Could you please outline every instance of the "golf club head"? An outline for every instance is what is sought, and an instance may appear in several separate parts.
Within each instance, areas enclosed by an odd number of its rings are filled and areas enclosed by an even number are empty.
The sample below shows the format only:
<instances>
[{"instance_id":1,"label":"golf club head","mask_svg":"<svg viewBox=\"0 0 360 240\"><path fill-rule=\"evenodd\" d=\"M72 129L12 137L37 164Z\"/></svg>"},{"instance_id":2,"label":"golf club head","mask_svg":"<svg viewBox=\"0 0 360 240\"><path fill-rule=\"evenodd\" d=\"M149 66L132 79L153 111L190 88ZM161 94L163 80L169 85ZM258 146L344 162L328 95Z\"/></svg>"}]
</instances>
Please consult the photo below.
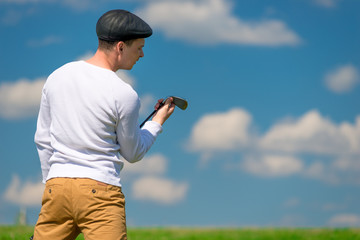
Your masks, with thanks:
<instances>
[{"instance_id":1,"label":"golf club head","mask_svg":"<svg viewBox=\"0 0 360 240\"><path fill-rule=\"evenodd\" d=\"M171 98L169 97L173 98L173 103L178 107L183 110L187 109L188 103L185 99L179 97L171 96L170 96L168 97L162 101L158 109L155 110L140 124L140 128L142 128L142 127L145 123L147 121L165 104L166 99Z\"/></svg>"},{"instance_id":2,"label":"golf club head","mask_svg":"<svg viewBox=\"0 0 360 240\"><path fill-rule=\"evenodd\" d=\"M188 102L184 99L179 97L171 96L169 97L173 98L173 103L178 107L183 110L185 110L187 108L188 104Z\"/></svg>"}]
</instances>

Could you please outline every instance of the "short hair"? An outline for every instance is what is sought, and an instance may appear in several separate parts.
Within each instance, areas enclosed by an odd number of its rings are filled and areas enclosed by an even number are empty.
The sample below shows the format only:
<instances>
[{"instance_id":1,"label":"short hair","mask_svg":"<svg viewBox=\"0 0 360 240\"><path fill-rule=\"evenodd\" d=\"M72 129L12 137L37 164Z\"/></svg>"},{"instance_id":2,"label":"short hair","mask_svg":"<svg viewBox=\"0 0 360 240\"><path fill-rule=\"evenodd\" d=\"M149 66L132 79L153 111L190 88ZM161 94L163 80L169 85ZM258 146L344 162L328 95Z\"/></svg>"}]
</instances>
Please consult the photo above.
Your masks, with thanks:
<instances>
[{"instance_id":1,"label":"short hair","mask_svg":"<svg viewBox=\"0 0 360 240\"><path fill-rule=\"evenodd\" d=\"M110 41L98 39L99 41L99 49L103 50L108 51L112 50L113 48L119 41ZM135 40L136 39L131 39L129 40L122 41L128 46L131 46L132 44Z\"/></svg>"}]
</instances>

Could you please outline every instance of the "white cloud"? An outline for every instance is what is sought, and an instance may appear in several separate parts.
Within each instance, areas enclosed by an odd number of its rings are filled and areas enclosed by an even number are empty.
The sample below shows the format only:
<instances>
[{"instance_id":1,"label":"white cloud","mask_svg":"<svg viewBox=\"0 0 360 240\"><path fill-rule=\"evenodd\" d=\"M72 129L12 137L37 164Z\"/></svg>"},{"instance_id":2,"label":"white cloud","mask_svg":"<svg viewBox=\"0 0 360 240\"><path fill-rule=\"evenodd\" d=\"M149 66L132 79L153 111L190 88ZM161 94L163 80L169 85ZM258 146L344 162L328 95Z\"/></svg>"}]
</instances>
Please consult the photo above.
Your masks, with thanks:
<instances>
[{"instance_id":1,"label":"white cloud","mask_svg":"<svg viewBox=\"0 0 360 240\"><path fill-rule=\"evenodd\" d=\"M345 179L341 179L338 172L333 168L331 168L330 163L325 163L318 161L316 161L309 165L302 173L304 177L312 179L316 179L321 181L335 185L339 184L341 182L345 182Z\"/></svg>"},{"instance_id":2,"label":"white cloud","mask_svg":"<svg viewBox=\"0 0 360 240\"><path fill-rule=\"evenodd\" d=\"M99 5L96 4L100 1L88 0L65 0L61 1L57 0L0 0L0 3L17 4L17 5L22 4L22 5L29 4L60 4L69 7L76 10L84 10L94 8Z\"/></svg>"},{"instance_id":3,"label":"white cloud","mask_svg":"<svg viewBox=\"0 0 360 240\"><path fill-rule=\"evenodd\" d=\"M342 203L338 204L340 203L326 203L320 208L324 211L342 211L346 209L348 205L347 203L342 202Z\"/></svg>"},{"instance_id":4,"label":"white cloud","mask_svg":"<svg viewBox=\"0 0 360 240\"><path fill-rule=\"evenodd\" d=\"M291 228L297 227L301 227L305 226L307 221L304 215L302 214L285 214L287 215L283 215L279 221L274 224L271 224L280 227L293 227Z\"/></svg>"},{"instance_id":5,"label":"white cloud","mask_svg":"<svg viewBox=\"0 0 360 240\"><path fill-rule=\"evenodd\" d=\"M219 157L224 160L224 154L238 156L240 163L225 163L224 167L228 169L239 169L254 175L264 177L277 177L295 175L307 178L315 179L332 184L360 184L360 116L357 116L354 123L344 122L337 124L322 115L316 110L312 110L297 118L288 118L273 125L262 135L255 134L251 129L257 128L252 123L251 115L245 110L236 108L227 112L212 114L207 114L200 118L194 125L187 143L188 150L201 153L202 160Z\"/></svg>"},{"instance_id":6,"label":"white cloud","mask_svg":"<svg viewBox=\"0 0 360 240\"><path fill-rule=\"evenodd\" d=\"M168 179L157 177L144 177L139 179L133 184L132 189L132 195L135 199L142 200L152 201L157 203L166 204L174 204L179 202L183 200L187 193L188 187L188 183L177 183Z\"/></svg>"},{"instance_id":7,"label":"white cloud","mask_svg":"<svg viewBox=\"0 0 360 240\"><path fill-rule=\"evenodd\" d=\"M346 122L342 123L339 127L339 130L342 135L346 138L349 144L350 153L360 153L360 114L356 119L354 125L351 124Z\"/></svg>"},{"instance_id":8,"label":"white cloud","mask_svg":"<svg viewBox=\"0 0 360 240\"><path fill-rule=\"evenodd\" d=\"M193 127L188 142L189 150L203 153L245 149L250 150L253 148L263 152L273 151L285 153L306 153L336 155L345 154L360 154L360 116L357 117L354 124L347 122L336 124L329 119L324 117L316 110L312 110L297 119L286 120L273 125L265 134L260 137L255 135L253 131L252 121L252 117L245 109L235 108L227 112L210 114L205 115L198 120Z\"/></svg>"},{"instance_id":9,"label":"white cloud","mask_svg":"<svg viewBox=\"0 0 360 240\"><path fill-rule=\"evenodd\" d=\"M1 23L5 25L15 25L19 22L25 17L31 15L29 12L30 11L11 10L7 10L3 16L1 16Z\"/></svg>"},{"instance_id":10,"label":"white cloud","mask_svg":"<svg viewBox=\"0 0 360 240\"><path fill-rule=\"evenodd\" d=\"M339 214L332 217L328 222L329 225L336 227L359 227L360 225L360 215L350 214L344 213L346 214Z\"/></svg>"},{"instance_id":11,"label":"white cloud","mask_svg":"<svg viewBox=\"0 0 360 240\"><path fill-rule=\"evenodd\" d=\"M314 3L320 6L327 8L333 8L338 4L336 3L340 0L313 0Z\"/></svg>"},{"instance_id":12,"label":"white cloud","mask_svg":"<svg viewBox=\"0 0 360 240\"><path fill-rule=\"evenodd\" d=\"M352 155L346 155L336 158L331 158L324 161L317 160L313 162L306 167L302 173L304 177L308 178L321 180L321 181L329 183L333 185L346 184L360 184L360 156L358 155L350 156Z\"/></svg>"},{"instance_id":13,"label":"white cloud","mask_svg":"<svg viewBox=\"0 0 360 240\"><path fill-rule=\"evenodd\" d=\"M333 70L326 74L325 79L325 83L328 89L336 93L343 93L347 92L351 90L358 84L359 84L360 77L359 72L353 65L349 64L350 65L341 66Z\"/></svg>"},{"instance_id":14,"label":"white cloud","mask_svg":"<svg viewBox=\"0 0 360 240\"><path fill-rule=\"evenodd\" d=\"M308 166L308 167L304 173L306 175L313 178L323 178L326 173L325 169L325 165L321 162L317 161Z\"/></svg>"},{"instance_id":15,"label":"white cloud","mask_svg":"<svg viewBox=\"0 0 360 240\"><path fill-rule=\"evenodd\" d=\"M245 171L253 174L258 176L267 177L278 177L291 175L299 173L303 170L303 165L302 161L294 157L290 156L268 155L257 157L246 157L242 163L242 167Z\"/></svg>"},{"instance_id":16,"label":"white cloud","mask_svg":"<svg viewBox=\"0 0 360 240\"><path fill-rule=\"evenodd\" d=\"M329 169L326 173L327 175L331 174L331 172L338 177L338 182L341 183L347 183L360 184L360 155L355 155L353 156L342 156L338 158L331 162Z\"/></svg>"},{"instance_id":17,"label":"white cloud","mask_svg":"<svg viewBox=\"0 0 360 240\"><path fill-rule=\"evenodd\" d=\"M44 3L55 2L58 0L0 0L0 3L4 3L21 4L25 4L40 3Z\"/></svg>"},{"instance_id":18,"label":"white cloud","mask_svg":"<svg viewBox=\"0 0 360 240\"><path fill-rule=\"evenodd\" d=\"M64 4L64 5L76 10L81 10L94 9L98 6L99 2L103 2L102 1L84 0L65 0L59 2Z\"/></svg>"},{"instance_id":19,"label":"white cloud","mask_svg":"<svg viewBox=\"0 0 360 240\"><path fill-rule=\"evenodd\" d=\"M343 157L338 159L333 162L333 167L339 170L346 171L359 171L360 173L360 158L358 157Z\"/></svg>"},{"instance_id":20,"label":"white cloud","mask_svg":"<svg viewBox=\"0 0 360 240\"><path fill-rule=\"evenodd\" d=\"M94 54L94 52L92 51L88 51L86 52L82 55L77 58L76 61L80 61L81 60L85 61L91 58Z\"/></svg>"},{"instance_id":21,"label":"white cloud","mask_svg":"<svg viewBox=\"0 0 360 240\"><path fill-rule=\"evenodd\" d=\"M184 1L153 1L149 3L143 8L136 11L137 14L148 21L152 27L163 30L167 37L181 39L190 42L202 44L212 44L225 43L268 46L291 45L298 45L301 41L297 34L287 27L285 23L279 20L272 20L246 21L240 19L231 13L233 7L231 2L227 0L210 0L192 1L186 0Z\"/></svg>"},{"instance_id":22,"label":"white cloud","mask_svg":"<svg viewBox=\"0 0 360 240\"><path fill-rule=\"evenodd\" d=\"M300 37L281 20L271 20L245 21L232 14L233 4L230 0L200 0L196 1L188 0L174 0L172 1L161 0L157 1L143 1L146 5L137 11L136 14L148 21L153 28L157 28L164 32L167 37L180 39L190 42L201 44L214 44L225 43L266 46L297 45L301 42ZM75 10L82 10L95 9L104 1L82 0L67 0L63 1L51 0L0 0L0 3L31 5L43 3L48 4L62 5ZM13 12L1 21L6 24L13 24L19 21L23 16L15 12ZM113 0L106 0L109 2L115 1Z\"/></svg>"},{"instance_id":23,"label":"white cloud","mask_svg":"<svg viewBox=\"0 0 360 240\"><path fill-rule=\"evenodd\" d=\"M167 169L167 167L168 161L164 155L160 154L154 154L149 156L145 156L141 161L134 163L128 163L127 161L123 162L125 163L123 171L126 174L130 174L135 175L133 174L146 175L160 175L165 173Z\"/></svg>"},{"instance_id":24,"label":"white cloud","mask_svg":"<svg viewBox=\"0 0 360 240\"><path fill-rule=\"evenodd\" d=\"M203 116L195 125L192 130L188 146L190 150L204 152L236 150L247 146L251 140L250 128L252 117L247 111L239 108L236 108L224 113L214 113Z\"/></svg>"},{"instance_id":25,"label":"white cloud","mask_svg":"<svg viewBox=\"0 0 360 240\"><path fill-rule=\"evenodd\" d=\"M46 79L44 78L39 78L32 81L27 79L21 79L15 82L7 82L0 84L0 117L11 119L17 118L32 117L37 115L41 98L41 92Z\"/></svg>"},{"instance_id":26,"label":"white cloud","mask_svg":"<svg viewBox=\"0 0 360 240\"><path fill-rule=\"evenodd\" d=\"M141 107L139 112L140 116L147 116L153 112L155 104L156 104L157 100L154 96L150 94L147 94L140 97L141 103Z\"/></svg>"},{"instance_id":27,"label":"white cloud","mask_svg":"<svg viewBox=\"0 0 360 240\"><path fill-rule=\"evenodd\" d=\"M126 180L132 183L131 188L131 195L134 199L153 202L161 204L174 204L178 203L186 198L187 192L189 186L186 182L180 183L165 177L164 176L167 170L168 161L164 155L160 154L154 154L146 157L140 161L132 164L125 162L124 168L122 171L122 179L130 177L133 179L131 180Z\"/></svg>"},{"instance_id":28,"label":"white cloud","mask_svg":"<svg viewBox=\"0 0 360 240\"><path fill-rule=\"evenodd\" d=\"M33 47L42 47L50 45L62 43L63 42L63 38L58 36L50 35L52 36L47 36L41 39L31 40L30 39L27 43L28 46Z\"/></svg>"},{"instance_id":29,"label":"white cloud","mask_svg":"<svg viewBox=\"0 0 360 240\"><path fill-rule=\"evenodd\" d=\"M283 206L286 208L294 208L299 206L301 201L299 201L301 200L295 197L293 197L288 199L284 202Z\"/></svg>"},{"instance_id":30,"label":"white cloud","mask_svg":"<svg viewBox=\"0 0 360 240\"><path fill-rule=\"evenodd\" d=\"M19 4L23 4L40 3L50 2L54 2L57 0L0 0L0 3L6 3Z\"/></svg>"},{"instance_id":31,"label":"white cloud","mask_svg":"<svg viewBox=\"0 0 360 240\"><path fill-rule=\"evenodd\" d=\"M355 124L343 123L337 126L328 119L320 115L315 109L307 113L303 116L296 120L276 124L264 135L260 141L260 146L266 150L275 150L284 152L299 153L335 154L350 153L360 153L360 117L358 117Z\"/></svg>"},{"instance_id":32,"label":"white cloud","mask_svg":"<svg viewBox=\"0 0 360 240\"><path fill-rule=\"evenodd\" d=\"M22 183L17 175L14 175L10 184L4 194L3 193L3 198L8 201L22 206L36 206L41 205L41 200L43 193L45 185L40 181L35 183L27 181L24 183Z\"/></svg>"}]
</instances>

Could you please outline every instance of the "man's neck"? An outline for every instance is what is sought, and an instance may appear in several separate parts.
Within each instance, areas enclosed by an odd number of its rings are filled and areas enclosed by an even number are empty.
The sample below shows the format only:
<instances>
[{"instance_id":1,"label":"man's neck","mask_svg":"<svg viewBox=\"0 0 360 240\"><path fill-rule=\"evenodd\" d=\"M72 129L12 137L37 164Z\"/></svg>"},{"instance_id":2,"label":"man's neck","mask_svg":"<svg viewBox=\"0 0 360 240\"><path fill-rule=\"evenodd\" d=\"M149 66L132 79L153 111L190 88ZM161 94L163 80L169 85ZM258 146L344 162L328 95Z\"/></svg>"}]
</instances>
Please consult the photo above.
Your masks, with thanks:
<instances>
[{"instance_id":1,"label":"man's neck","mask_svg":"<svg viewBox=\"0 0 360 240\"><path fill-rule=\"evenodd\" d=\"M116 66L115 62L113 59L114 57L110 55L112 54L107 54L104 52L98 49L94 56L87 60L86 61L86 62L94 65L100 67L111 70L115 72L118 70Z\"/></svg>"}]
</instances>

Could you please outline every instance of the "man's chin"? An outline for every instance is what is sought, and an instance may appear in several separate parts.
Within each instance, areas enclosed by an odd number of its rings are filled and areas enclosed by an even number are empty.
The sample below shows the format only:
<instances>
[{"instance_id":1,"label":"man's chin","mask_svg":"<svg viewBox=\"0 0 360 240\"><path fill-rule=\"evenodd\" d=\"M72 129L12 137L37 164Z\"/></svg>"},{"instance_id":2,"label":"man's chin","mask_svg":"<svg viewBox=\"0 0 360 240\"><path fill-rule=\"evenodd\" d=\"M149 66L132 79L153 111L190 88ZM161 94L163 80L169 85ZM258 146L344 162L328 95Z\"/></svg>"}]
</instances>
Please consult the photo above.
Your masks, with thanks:
<instances>
[{"instance_id":1,"label":"man's chin","mask_svg":"<svg viewBox=\"0 0 360 240\"><path fill-rule=\"evenodd\" d=\"M123 70L130 70L134 67L132 66L128 66L130 67L126 67L120 68Z\"/></svg>"}]
</instances>

